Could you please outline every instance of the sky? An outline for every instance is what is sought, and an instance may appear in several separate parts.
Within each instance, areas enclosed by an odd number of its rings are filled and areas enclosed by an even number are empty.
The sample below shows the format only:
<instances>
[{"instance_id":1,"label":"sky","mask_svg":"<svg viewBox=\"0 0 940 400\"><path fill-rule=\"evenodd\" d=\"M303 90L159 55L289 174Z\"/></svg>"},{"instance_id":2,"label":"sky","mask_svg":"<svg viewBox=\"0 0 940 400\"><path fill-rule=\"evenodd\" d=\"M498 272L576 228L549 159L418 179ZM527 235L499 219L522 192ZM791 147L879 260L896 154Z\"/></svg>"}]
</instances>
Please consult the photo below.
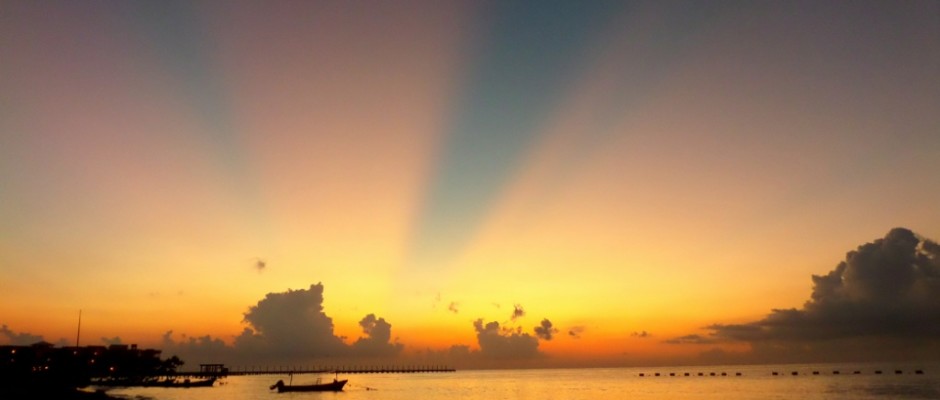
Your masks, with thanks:
<instances>
[{"instance_id":1,"label":"sky","mask_svg":"<svg viewBox=\"0 0 940 400\"><path fill-rule=\"evenodd\" d=\"M940 359L940 184L940 3L929 1L781 2L485 1L317 2L273 1L4 1L0 7L0 344L27 344L42 340L65 345L122 343L161 348L190 360L238 363L325 360L437 362L463 367L591 366L685 363L910 359Z\"/></svg>"}]
</instances>

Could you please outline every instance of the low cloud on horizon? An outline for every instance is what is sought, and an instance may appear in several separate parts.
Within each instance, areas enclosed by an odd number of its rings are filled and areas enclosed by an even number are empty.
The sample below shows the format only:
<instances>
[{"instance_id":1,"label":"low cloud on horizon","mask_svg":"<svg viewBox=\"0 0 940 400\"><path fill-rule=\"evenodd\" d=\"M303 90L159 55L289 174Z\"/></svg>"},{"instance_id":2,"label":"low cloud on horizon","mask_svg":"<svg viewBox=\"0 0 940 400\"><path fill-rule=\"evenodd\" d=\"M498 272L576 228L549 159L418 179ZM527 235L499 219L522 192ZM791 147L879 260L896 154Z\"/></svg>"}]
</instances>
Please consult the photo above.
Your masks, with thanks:
<instances>
[{"instance_id":1,"label":"low cloud on horizon","mask_svg":"<svg viewBox=\"0 0 940 400\"><path fill-rule=\"evenodd\" d=\"M710 363L743 362L885 361L894 360L940 359L940 245L905 228L895 228L883 237L858 246L829 272L812 276L813 288L809 299L801 308L773 309L763 318L740 324L710 324L700 332L662 339L662 343L680 346L703 346L700 361ZM403 356L404 347L393 334L391 322L373 313L365 314L359 322L361 337L348 339L336 335L332 319L323 311L324 286L319 282L305 289L269 293L244 313L244 330L230 344L218 337L177 335L171 330L164 334L161 348L165 356L177 355L192 365L202 362L221 362L238 365L272 362L305 362L311 360L388 360ZM579 325L560 331L547 317L529 331L509 322L486 322L481 317L471 323L477 345L455 344L443 350L417 350L418 357L459 367L478 366L536 365L548 357L539 347L540 342L562 338L573 340L580 338L587 328ZM44 340L42 336L13 330L2 324L0 341L14 345L30 345ZM524 320L525 312L521 304L514 304L510 321ZM630 332L630 338L643 339L653 337L647 330ZM121 343L121 337L100 338L106 344ZM742 343L750 348L746 352L727 350L742 348ZM457 304L453 301L449 311L456 313ZM69 345L62 339L56 344Z\"/></svg>"},{"instance_id":2,"label":"low cloud on horizon","mask_svg":"<svg viewBox=\"0 0 940 400\"><path fill-rule=\"evenodd\" d=\"M706 327L707 335L692 334L670 339L666 343L683 344L747 343L752 347L749 353L738 355L754 361L791 361L915 359L936 359L940 357L940 245L905 228L894 228L883 237L862 245L846 254L845 259L825 275L812 275L813 287L811 298L800 308L774 309L764 319L742 324L713 324Z\"/></svg>"},{"instance_id":3,"label":"low cloud on horizon","mask_svg":"<svg viewBox=\"0 0 940 400\"><path fill-rule=\"evenodd\" d=\"M245 313L243 322L248 325L230 346L220 339L208 336L174 339L172 330L165 333L163 341L164 353L178 355L184 359L256 362L279 360L288 361L306 361L312 359L337 359L386 358L393 357L400 353L404 346L392 338L392 324L372 313L366 315L359 322L363 335L350 345L334 333L333 320L323 312L323 285L319 283L304 289L268 294Z\"/></svg>"},{"instance_id":4,"label":"low cloud on horizon","mask_svg":"<svg viewBox=\"0 0 940 400\"><path fill-rule=\"evenodd\" d=\"M7 325L0 326L0 336L6 337L10 345L31 345L35 343L44 341L44 336L27 333L16 332L9 329Z\"/></svg>"}]
</instances>

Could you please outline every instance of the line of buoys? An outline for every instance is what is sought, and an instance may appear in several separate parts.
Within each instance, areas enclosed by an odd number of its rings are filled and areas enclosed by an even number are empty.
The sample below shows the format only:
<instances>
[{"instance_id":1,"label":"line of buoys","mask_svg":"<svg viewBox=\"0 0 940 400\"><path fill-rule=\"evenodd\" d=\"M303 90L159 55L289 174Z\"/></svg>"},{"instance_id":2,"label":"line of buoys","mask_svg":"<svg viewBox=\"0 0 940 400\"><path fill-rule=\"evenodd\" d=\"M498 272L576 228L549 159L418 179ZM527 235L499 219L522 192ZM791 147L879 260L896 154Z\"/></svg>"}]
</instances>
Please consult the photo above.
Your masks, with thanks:
<instances>
[{"instance_id":1,"label":"line of buoys","mask_svg":"<svg viewBox=\"0 0 940 400\"><path fill-rule=\"evenodd\" d=\"M709 372L708 375L711 376L729 376L728 372L722 372L718 373L714 372ZM663 373L656 372L650 375L656 377L664 376ZM688 372L684 372L681 376L688 377L692 376L692 373ZM674 377L680 376L674 372L670 372L667 376ZM638 373L638 377L645 377L649 375L646 373ZM734 376L743 376L743 372L735 372ZM700 376L705 376L705 372L699 372L695 375Z\"/></svg>"},{"instance_id":2,"label":"line of buoys","mask_svg":"<svg viewBox=\"0 0 940 400\"><path fill-rule=\"evenodd\" d=\"M728 372L708 372L707 376L729 376ZM818 370L812 370L809 374L816 376L823 375L823 372ZM913 370L913 374L921 375L925 374L923 369ZM658 377L663 376L667 373L655 372L650 376ZM797 376L801 375L800 371L791 371L790 376ZM667 376L674 377L680 376L677 372L669 372ZM831 375L841 375L841 370L832 370ZM863 371L859 370L853 370L852 375L861 375ZM873 373L877 375L881 375L885 372L881 370L874 370ZM896 375L900 375L904 374L904 370L894 370ZM771 376L779 376L781 373L777 371L771 371ZM696 372L695 376L706 376L706 372ZM686 377L692 376L691 372L685 372L680 375ZM735 372L734 376L740 377L745 375L741 372ZM651 375L646 373L639 373L638 377L645 377Z\"/></svg>"}]
</instances>

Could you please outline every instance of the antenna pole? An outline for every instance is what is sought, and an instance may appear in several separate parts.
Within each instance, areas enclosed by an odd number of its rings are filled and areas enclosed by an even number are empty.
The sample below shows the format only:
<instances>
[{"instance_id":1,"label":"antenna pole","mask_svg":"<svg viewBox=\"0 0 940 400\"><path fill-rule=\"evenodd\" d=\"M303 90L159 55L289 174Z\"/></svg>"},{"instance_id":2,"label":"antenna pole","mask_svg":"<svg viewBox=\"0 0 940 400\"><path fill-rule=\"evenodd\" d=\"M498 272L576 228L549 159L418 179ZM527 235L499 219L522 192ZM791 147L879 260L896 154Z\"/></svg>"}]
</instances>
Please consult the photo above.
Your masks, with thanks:
<instances>
[{"instance_id":1,"label":"antenna pole","mask_svg":"<svg viewBox=\"0 0 940 400\"><path fill-rule=\"evenodd\" d=\"M78 328L76 338L76 347L80 346L79 345L80 334L81 324L81 317L82 311L80 308L79 313L78 324Z\"/></svg>"}]
</instances>

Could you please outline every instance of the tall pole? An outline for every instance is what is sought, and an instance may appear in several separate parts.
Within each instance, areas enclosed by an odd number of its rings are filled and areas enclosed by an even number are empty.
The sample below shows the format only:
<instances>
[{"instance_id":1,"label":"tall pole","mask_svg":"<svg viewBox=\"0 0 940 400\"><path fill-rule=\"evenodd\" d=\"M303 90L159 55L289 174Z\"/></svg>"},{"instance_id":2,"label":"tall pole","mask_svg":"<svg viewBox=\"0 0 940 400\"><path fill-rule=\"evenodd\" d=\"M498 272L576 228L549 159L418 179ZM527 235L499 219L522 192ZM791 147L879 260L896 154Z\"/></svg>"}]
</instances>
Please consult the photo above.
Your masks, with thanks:
<instances>
[{"instance_id":1,"label":"tall pole","mask_svg":"<svg viewBox=\"0 0 940 400\"><path fill-rule=\"evenodd\" d=\"M79 347L80 332L81 326L81 318L82 310L80 309L79 313L78 324L78 328L76 338L76 347Z\"/></svg>"}]
</instances>

